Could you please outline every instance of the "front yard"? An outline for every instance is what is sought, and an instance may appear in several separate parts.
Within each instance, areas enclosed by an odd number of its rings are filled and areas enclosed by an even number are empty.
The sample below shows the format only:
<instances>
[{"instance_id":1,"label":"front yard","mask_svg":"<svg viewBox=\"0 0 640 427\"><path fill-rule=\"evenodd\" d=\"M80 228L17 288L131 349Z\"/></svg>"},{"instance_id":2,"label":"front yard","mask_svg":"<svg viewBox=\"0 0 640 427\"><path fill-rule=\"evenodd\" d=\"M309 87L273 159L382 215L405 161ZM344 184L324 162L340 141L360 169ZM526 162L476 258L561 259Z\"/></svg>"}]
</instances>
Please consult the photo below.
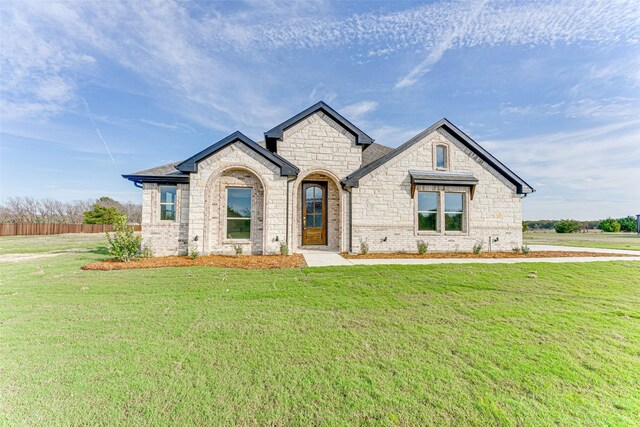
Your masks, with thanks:
<instances>
[{"instance_id":1,"label":"front yard","mask_svg":"<svg viewBox=\"0 0 640 427\"><path fill-rule=\"evenodd\" d=\"M198 267L113 271L82 271L81 265L105 258L104 254L88 252L0 265L0 425L57 425L260 424L549 425L629 425L637 423L640 410L640 264L632 261L576 264L381 266L253 271Z\"/></svg>"},{"instance_id":2,"label":"front yard","mask_svg":"<svg viewBox=\"0 0 640 427\"><path fill-rule=\"evenodd\" d=\"M636 250L640 251L640 235L633 233L608 233L600 232L578 233L557 233L554 231L528 231L523 234L523 238L526 244L533 245L552 245L610 249Z\"/></svg>"}]
</instances>

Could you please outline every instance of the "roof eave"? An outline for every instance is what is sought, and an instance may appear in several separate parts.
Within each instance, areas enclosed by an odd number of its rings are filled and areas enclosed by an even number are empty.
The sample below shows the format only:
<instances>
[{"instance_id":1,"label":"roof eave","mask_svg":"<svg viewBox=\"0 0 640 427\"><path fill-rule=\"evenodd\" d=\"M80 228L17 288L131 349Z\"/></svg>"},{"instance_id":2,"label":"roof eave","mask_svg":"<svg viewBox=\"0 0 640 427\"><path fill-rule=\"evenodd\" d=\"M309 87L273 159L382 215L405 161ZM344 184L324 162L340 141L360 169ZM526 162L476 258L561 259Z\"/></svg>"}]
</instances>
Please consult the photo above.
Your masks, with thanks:
<instances>
[{"instance_id":1,"label":"roof eave","mask_svg":"<svg viewBox=\"0 0 640 427\"><path fill-rule=\"evenodd\" d=\"M268 131L264 133L265 138L271 138L279 140L282 140L284 131L309 116L319 111L321 111L328 115L355 136L357 145L368 145L373 143L375 140L365 133L323 101L321 101L299 113Z\"/></svg>"},{"instance_id":2,"label":"roof eave","mask_svg":"<svg viewBox=\"0 0 640 427\"><path fill-rule=\"evenodd\" d=\"M167 176L159 176L139 175L129 174L127 175L121 175L123 178L133 182L144 183L142 182L157 183L189 183L189 176L173 176L175 177Z\"/></svg>"}]
</instances>

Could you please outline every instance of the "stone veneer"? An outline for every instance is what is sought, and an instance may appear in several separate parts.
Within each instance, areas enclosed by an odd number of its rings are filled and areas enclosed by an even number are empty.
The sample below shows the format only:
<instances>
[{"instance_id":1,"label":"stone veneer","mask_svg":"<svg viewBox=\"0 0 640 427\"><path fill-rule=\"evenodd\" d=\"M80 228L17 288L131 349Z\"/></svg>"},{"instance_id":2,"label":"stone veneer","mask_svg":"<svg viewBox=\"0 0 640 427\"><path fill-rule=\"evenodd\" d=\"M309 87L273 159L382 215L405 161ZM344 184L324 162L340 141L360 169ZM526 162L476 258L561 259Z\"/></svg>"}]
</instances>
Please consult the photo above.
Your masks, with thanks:
<instances>
[{"instance_id":1,"label":"stone veneer","mask_svg":"<svg viewBox=\"0 0 640 427\"><path fill-rule=\"evenodd\" d=\"M362 160L362 147L355 143L355 136L343 128L330 117L322 112L317 112L284 131L283 140L278 142L277 153L297 166L301 170L294 184L292 211L297 213L292 219L292 241L300 248L302 240L301 182L305 180L328 181L328 248L340 251L347 250L347 237L344 230L348 230L348 208L346 192L341 188L340 180L361 166Z\"/></svg>"},{"instance_id":2,"label":"stone veneer","mask_svg":"<svg viewBox=\"0 0 640 427\"><path fill-rule=\"evenodd\" d=\"M155 256L161 256L181 254L186 254L188 250L189 202L189 185L185 184L178 184L176 192L176 221L165 221L160 219L159 185L152 183L143 183L142 212L142 230L143 246L149 247L153 252Z\"/></svg>"},{"instance_id":3,"label":"stone veneer","mask_svg":"<svg viewBox=\"0 0 640 427\"><path fill-rule=\"evenodd\" d=\"M158 255L184 254L192 244L202 253L233 253L234 242L224 238L226 223L226 186L249 186L254 189L252 199L252 237L250 242L242 242L246 253L278 253L280 243L289 236L288 249L293 253L301 246L301 183L305 180L328 181L328 249L359 251L360 242L367 242L371 252L401 251L416 252L416 241L423 240L429 244L429 251L470 251L475 243L483 242L484 250L489 250L489 238L493 250L509 250L522 244L521 221L521 199L513 185L445 131L440 128L361 179L359 187L352 189L352 239L349 239L349 191L342 189L339 181L360 167L362 160L362 147L355 144L355 137L322 112L317 112L286 130L278 146L278 154L297 166L301 170L297 178L281 177L279 168L241 143L234 143L198 163L198 171L190 175L190 184L179 184L177 194L177 219L172 222L159 220L158 184L144 183L143 188L143 241ZM433 170L434 143L448 145L450 172L471 172L479 181L472 201L467 188L457 187L419 186L417 190L464 191L467 204L464 233L418 233L416 199L412 198L409 170Z\"/></svg>"},{"instance_id":4,"label":"stone veneer","mask_svg":"<svg viewBox=\"0 0 640 427\"><path fill-rule=\"evenodd\" d=\"M358 188L353 188L353 230L352 251L359 251L360 242L367 242L371 252L417 251L417 241L424 240L432 251L470 251L476 243L482 243L484 250L488 250L491 237L491 249L507 251L522 244L521 221L521 200L514 186L491 167L443 130L439 129L367 175L361 179ZM433 144L446 144L449 151L449 170L453 172L469 172L479 179L472 201L467 191L461 187L417 187L423 190L465 191L468 204L466 222L467 227L465 232L417 232L417 199L411 197L411 186L409 170L433 170Z\"/></svg>"}]
</instances>

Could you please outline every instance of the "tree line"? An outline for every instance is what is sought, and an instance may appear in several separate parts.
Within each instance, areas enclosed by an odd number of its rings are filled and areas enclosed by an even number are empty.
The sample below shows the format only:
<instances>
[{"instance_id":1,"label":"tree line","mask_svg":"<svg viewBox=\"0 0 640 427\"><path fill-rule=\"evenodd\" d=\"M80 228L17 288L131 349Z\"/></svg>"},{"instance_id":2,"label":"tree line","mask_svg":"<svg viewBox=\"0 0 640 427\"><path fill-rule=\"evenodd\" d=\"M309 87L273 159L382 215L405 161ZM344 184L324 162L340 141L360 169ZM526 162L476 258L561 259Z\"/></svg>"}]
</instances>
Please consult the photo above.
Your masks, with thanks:
<instances>
[{"instance_id":1,"label":"tree line","mask_svg":"<svg viewBox=\"0 0 640 427\"><path fill-rule=\"evenodd\" d=\"M120 202L108 197L102 197L94 199L65 202L49 198L39 199L27 196L10 198L0 205L0 223L54 223L77 224L83 223L90 224L113 224L118 214L126 217L128 223L137 224L141 223L142 208L140 204L125 202Z\"/></svg>"},{"instance_id":2,"label":"tree line","mask_svg":"<svg viewBox=\"0 0 640 427\"><path fill-rule=\"evenodd\" d=\"M568 219L556 220L547 220L523 221L523 231L532 230L554 230L559 233L564 233L585 232L589 230L595 230L599 229L605 232L636 232L638 227L637 218L633 216L629 216L617 219L609 218L600 220L580 221Z\"/></svg>"}]
</instances>

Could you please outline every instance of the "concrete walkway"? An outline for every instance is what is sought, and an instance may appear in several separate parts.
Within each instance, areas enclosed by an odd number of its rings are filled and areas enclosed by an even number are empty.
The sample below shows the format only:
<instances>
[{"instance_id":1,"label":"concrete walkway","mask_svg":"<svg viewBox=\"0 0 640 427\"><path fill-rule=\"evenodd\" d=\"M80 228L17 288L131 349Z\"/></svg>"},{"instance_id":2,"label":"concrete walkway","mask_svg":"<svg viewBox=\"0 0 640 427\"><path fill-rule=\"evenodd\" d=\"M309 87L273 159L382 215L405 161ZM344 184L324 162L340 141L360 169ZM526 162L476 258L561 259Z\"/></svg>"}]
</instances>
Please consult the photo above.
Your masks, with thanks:
<instances>
[{"instance_id":1,"label":"concrete walkway","mask_svg":"<svg viewBox=\"0 0 640 427\"><path fill-rule=\"evenodd\" d=\"M334 252L324 251L301 251L309 268L310 267L361 265L423 265L446 264L468 264L472 263L495 264L536 263L536 262L555 263L597 262L616 261L640 261L640 251L634 251L607 249L555 246L531 245L531 251L555 251L611 253L611 256L589 257L536 258L475 258L452 258L402 259L346 259ZM636 256L616 256L621 254L627 254Z\"/></svg>"}]
</instances>

